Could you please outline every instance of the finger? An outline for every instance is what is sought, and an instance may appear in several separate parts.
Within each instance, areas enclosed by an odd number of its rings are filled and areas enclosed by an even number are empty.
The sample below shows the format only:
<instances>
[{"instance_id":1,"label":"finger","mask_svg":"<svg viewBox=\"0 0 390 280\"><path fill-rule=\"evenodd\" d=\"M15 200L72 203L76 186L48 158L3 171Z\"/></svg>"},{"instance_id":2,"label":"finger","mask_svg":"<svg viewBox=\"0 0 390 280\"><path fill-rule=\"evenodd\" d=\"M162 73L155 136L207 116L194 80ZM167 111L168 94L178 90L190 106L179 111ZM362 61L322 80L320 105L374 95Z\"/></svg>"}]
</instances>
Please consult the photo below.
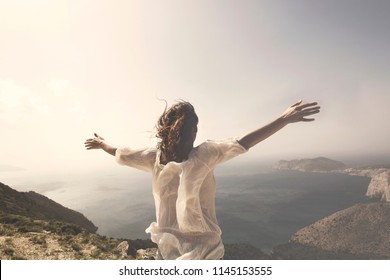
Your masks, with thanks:
<instances>
[{"instance_id":1,"label":"finger","mask_svg":"<svg viewBox=\"0 0 390 280\"><path fill-rule=\"evenodd\" d=\"M300 112L300 114L304 116L309 115L315 114L320 112L320 110L318 109L314 109L314 108L312 109L307 109Z\"/></svg>"},{"instance_id":2,"label":"finger","mask_svg":"<svg viewBox=\"0 0 390 280\"><path fill-rule=\"evenodd\" d=\"M317 107L309 107L299 111L297 111L301 113L313 111L318 111L322 108L319 106L315 106Z\"/></svg>"},{"instance_id":3,"label":"finger","mask_svg":"<svg viewBox=\"0 0 390 280\"><path fill-rule=\"evenodd\" d=\"M299 100L299 101L292 105L290 106L293 107L297 106L302 103L302 100Z\"/></svg>"},{"instance_id":4,"label":"finger","mask_svg":"<svg viewBox=\"0 0 390 280\"><path fill-rule=\"evenodd\" d=\"M320 108L316 107L317 108L310 108L300 111L299 113L303 115L310 114L315 114L320 112Z\"/></svg>"},{"instance_id":5,"label":"finger","mask_svg":"<svg viewBox=\"0 0 390 280\"><path fill-rule=\"evenodd\" d=\"M105 139L96 133L94 133L95 137L102 140L106 140Z\"/></svg>"},{"instance_id":6,"label":"finger","mask_svg":"<svg viewBox=\"0 0 390 280\"><path fill-rule=\"evenodd\" d=\"M101 137L96 133L94 133L95 138L96 137Z\"/></svg>"},{"instance_id":7,"label":"finger","mask_svg":"<svg viewBox=\"0 0 390 280\"><path fill-rule=\"evenodd\" d=\"M93 145L88 145L84 147L88 150L92 149L96 149L97 147Z\"/></svg>"},{"instance_id":8,"label":"finger","mask_svg":"<svg viewBox=\"0 0 390 280\"><path fill-rule=\"evenodd\" d=\"M316 102L312 102L314 103L309 103L298 106L297 109L300 110L304 109L308 107L316 106L318 103Z\"/></svg>"},{"instance_id":9,"label":"finger","mask_svg":"<svg viewBox=\"0 0 390 280\"><path fill-rule=\"evenodd\" d=\"M306 122L311 122L315 120L314 118L302 118L301 121Z\"/></svg>"},{"instance_id":10,"label":"finger","mask_svg":"<svg viewBox=\"0 0 390 280\"><path fill-rule=\"evenodd\" d=\"M87 145L96 145L100 144L99 141L93 140L89 141L88 141L83 144Z\"/></svg>"}]
</instances>

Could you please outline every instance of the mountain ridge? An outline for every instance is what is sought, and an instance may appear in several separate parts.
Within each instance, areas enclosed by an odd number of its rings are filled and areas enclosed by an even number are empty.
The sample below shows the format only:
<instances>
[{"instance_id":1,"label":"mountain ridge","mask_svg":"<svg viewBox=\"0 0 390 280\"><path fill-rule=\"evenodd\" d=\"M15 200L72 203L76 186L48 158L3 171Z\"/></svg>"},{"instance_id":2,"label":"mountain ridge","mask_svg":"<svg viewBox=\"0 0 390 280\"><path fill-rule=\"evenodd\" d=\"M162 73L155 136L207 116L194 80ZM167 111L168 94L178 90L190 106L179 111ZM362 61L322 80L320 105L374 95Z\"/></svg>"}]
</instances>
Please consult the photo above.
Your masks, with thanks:
<instances>
[{"instance_id":1,"label":"mountain ridge","mask_svg":"<svg viewBox=\"0 0 390 280\"><path fill-rule=\"evenodd\" d=\"M390 259L390 235L388 234L390 230L390 203L384 202L374 202L372 203L359 203L348 208L338 211L311 224L297 231L290 239L288 244L283 244L275 247L272 254L275 258L284 259Z\"/></svg>"},{"instance_id":2,"label":"mountain ridge","mask_svg":"<svg viewBox=\"0 0 390 280\"><path fill-rule=\"evenodd\" d=\"M81 213L65 207L58 203L42 195L32 191L26 192L19 192L0 182L0 210L4 213L20 215L40 220L56 220L75 224L83 228L92 233L96 232L98 228L88 219Z\"/></svg>"}]
</instances>

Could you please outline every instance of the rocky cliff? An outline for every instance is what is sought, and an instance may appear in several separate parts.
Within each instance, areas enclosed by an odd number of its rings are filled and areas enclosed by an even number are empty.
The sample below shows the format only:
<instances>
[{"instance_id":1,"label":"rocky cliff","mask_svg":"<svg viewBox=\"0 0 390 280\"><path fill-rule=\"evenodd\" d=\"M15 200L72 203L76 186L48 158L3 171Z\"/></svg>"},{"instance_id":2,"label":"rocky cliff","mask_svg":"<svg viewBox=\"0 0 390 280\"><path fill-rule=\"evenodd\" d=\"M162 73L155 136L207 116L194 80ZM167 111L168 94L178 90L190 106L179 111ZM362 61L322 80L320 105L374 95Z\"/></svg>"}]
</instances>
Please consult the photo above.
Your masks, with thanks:
<instances>
[{"instance_id":1,"label":"rocky cliff","mask_svg":"<svg viewBox=\"0 0 390 280\"><path fill-rule=\"evenodd\" d=\"M69 223L52 220L38 220L19 215L9 214L0 212L0 260L14 260L18 259L37 260L113 260L141 258L136 251L148 248L152 248L155 245L149 240L121 240L104 236L89 232L79 226Z\"/></svg>"},{"instance_id":2,"label":"rocky cliff","mask_svg":"<svg viewBox=\"0 0 390 280\"><path fill-rule=\"evenodd\" d=\"M93 223L80 213L65 207L44 196L34 192L19 192L6 185L0 183L0 212L11 214L15 214L28 217L39 220L55 220L75 224L85 229L90 232L96 232L97 228Z\"/></svg>"},{"instance_id":3,"label":"rocky cliff","mask_svg":"<svg viewBox=\"0 0 390 280\"><path fill-rule=\"evenodd\" d=\"M371 178L367 191L366 196L374 198L379 198L383 201L390 202L390 168L382 168L380 167L376 168L368 167L363 168L350 168L340 171L340 172L351 175L356 176L362 176Z\"/></svg>"},{"instance_id":4,"label":"rocky cliff","mask_svg":"<svg viewBox=\"0 0 390 280\"><path fill-rule=\"evenodd\" d=\"M358 204L344 210L335 213L297 231L291 238L289 244L285 244L274 248L273 256L282 259L390 259L390 203L368 203L366 204Z\"/></svg>"}]
</instances>

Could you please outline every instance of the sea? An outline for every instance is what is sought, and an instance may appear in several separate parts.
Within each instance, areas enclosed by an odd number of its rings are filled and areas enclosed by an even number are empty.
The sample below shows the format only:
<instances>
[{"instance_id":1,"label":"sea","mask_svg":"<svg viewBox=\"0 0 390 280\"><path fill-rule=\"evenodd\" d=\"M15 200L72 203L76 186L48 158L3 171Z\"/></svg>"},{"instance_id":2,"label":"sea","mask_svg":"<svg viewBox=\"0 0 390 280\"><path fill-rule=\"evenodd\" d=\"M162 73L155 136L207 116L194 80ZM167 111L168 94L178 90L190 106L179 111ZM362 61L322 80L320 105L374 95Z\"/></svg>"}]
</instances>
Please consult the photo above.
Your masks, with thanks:
<instances>
[{"instance_id":1,"label":"sea","mask_svg":"<svg viewBox=\"0 0 390 280\"><path fill-rule=\"evenodd\" d=\"M223 243L248 243L268 253L276 245L286 243L297 230L333 213L359 203L374 201L365 195L371 178L334 173L311 173L295 171L284 171L272 169L271 165L263 165L247 167L240 164L217 168L215 175L217 183L216 204L217 217L222 231ZM98 227L98 233L112 237L132 239L145 239L150 237L144 232L151 222L155 221L155 211L151 188L151 178L149 173L119 166L117 168L88 171L33 172L26 170L0 172L0 181L19 191L35 191L67 207L82 213Z\"/></svg>"}]
</instances>

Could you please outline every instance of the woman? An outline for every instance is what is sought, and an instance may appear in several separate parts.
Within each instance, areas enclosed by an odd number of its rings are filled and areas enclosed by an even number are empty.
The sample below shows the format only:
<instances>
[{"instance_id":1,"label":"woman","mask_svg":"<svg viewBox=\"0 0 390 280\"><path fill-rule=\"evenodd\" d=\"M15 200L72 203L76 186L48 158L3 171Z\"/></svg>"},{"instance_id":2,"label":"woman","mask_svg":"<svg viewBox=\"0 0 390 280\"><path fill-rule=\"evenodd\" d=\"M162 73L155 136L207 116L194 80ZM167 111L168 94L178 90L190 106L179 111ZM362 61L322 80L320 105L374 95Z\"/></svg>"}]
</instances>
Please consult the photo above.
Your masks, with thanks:
<instances>
[{"instance_id":1,"label":"woman","mask_svg":"<svg viewBox=\"0 0 390 280\"><path fill-rule=\"evenodd\" d=\"M319 113L320 107L315 103L303 104L299 101L287 109L280 117L268 124L238 139L228 139L221 141L207 141L196 147L193 146L197 131L198 118L192 105L187 102L179 102L164 112L157 122L157 136L160 140L156 148L139 149L117 148L110 145L101 137L95 134L95 138L86 140L85 145L87 149L101 149L116 157L118 163L150 172L153 177L153 193L156 210L156 220L145 231L151 234L151 240L158 245L158 259L221 259L224 254L224 247L221 240L221 230L216 219L215 204L215 182L213 171L218 164L245 152L258 143L267 138L288 124L301 121L305 122L315 120L307 116Z\"/></svg>"}]
</instances>

